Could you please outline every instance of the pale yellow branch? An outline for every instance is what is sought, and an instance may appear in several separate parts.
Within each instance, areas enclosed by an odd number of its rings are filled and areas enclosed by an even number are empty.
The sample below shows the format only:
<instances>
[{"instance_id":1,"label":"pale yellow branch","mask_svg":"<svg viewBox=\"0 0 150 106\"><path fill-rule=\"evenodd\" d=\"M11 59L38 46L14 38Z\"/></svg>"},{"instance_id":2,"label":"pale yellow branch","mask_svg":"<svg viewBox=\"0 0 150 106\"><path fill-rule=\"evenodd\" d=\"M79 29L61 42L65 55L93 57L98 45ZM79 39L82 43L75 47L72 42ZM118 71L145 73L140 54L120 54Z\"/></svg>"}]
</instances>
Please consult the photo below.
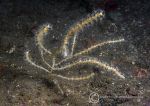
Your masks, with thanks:
<instances>
[{"instance_id":1,"label":"pale yellow branch","mask_svg":"<svg viewBox=\"0 0 150 106\"><path fill-rule=\"evenodd\" d=\"M71 68L77 66L85 64L94 65L96 65L105 69L108 70L112 71L114 73L121 78L125 79L123 78L126 78L121 74L117 68L110 66L107 64L103 62L98 60L97 58L89 57L84 57L86 58L82 58L77 61L76 61L71 64L71 63L68 65L62 66L61 64L61 67L57 67L52 69L55 70L63 70Z\"/></svg>"},{"instance_id":2,"label":"pale yellow branch","mask_svg":"<svg viewBox=\"0 0 150 106\"><path fill-rule=\"evenodd\" d=\"M88 48L83 50L82 51L77 53L72 56L66 58L59 62L60 63L55 64L55 66L57 66L66 61L73 58L81 55L87 53L91 52L92 50L105 45L108 44L117 43L125 41L124 39L119 39L117 40L113 40L107 41L100 43L99 43Z\"/></svg>"},{"instance_id":3,"label":"pale yellow branch","mask_svg":"<svg viewBox=\"0 0 150 106\"><path fill-rule=\"evenodd\" d=\"M86 53L93 51L92 50L107 44L117 43L122 42L125 40L123 39L118 39L120 40L115 40L103 42L104 43L99 43L84 50L80 52L75 54L74 56L78 56L83 54Z\"/></svg>"},{"instance_id":4,"label":"pale yellow branch","mask_svg":"<svg viewBox=\"0 0 150 106\"><path fill-rule=\"evenodd\" d=\"M29 55L29 51L26 51L25 53L26 61L30 63L30 64L34 66L47 72L49 73L51 72L47 69L43 67L38 65L32 61L30 56Z\"/></svg>"},{"instance_id":5,"label":"pale yellow branch","mask_svg":"<svg viewBox=\"0 0 150 106\"><path fill-rule=\"evenodd\" d=\"M49 29L53 27L49 24L48 25L44 25L39 28L38 32L36 32L35 40L36 40L38 46L43 50L51 55L52 54L51 51L47 50L44 46L44 38L48 33Z\"/></svg>"},{"instance_id":6,"label":"pale yellow branch","mask_svg":"<svg viewBox=\"0 0 150 106\"><path fill-rule=\"evenodd\" d=\"M87 17L84 19L83 19L77 23L73 26L71 27L70 28L65 36L62 48L62 52L65 52L63 53L64 55L67 51L65 50L70 50L68 48L70 37L71 39L74 35L75 37L75 33L79 33L80 31L84 29L88 26L93 24L95 21L99 20L99 19L104 17L104 12L102 11L99 11L95 12L88 17Z\"/></svg>"},{"instance_id":7,"label":"pale yellow branch","mask_svg":"<svg viewBox=\"0 0 150 106\"><path fill-rule=\"evenodd\" d=\"M77 77L67 77L60 75L56 74L52 74L52 76L55 76L66 80L75 81L86 80L92 78L95 74L96 73L92 73L90 74L85 76Z\"/></svg>"}]
</instances>

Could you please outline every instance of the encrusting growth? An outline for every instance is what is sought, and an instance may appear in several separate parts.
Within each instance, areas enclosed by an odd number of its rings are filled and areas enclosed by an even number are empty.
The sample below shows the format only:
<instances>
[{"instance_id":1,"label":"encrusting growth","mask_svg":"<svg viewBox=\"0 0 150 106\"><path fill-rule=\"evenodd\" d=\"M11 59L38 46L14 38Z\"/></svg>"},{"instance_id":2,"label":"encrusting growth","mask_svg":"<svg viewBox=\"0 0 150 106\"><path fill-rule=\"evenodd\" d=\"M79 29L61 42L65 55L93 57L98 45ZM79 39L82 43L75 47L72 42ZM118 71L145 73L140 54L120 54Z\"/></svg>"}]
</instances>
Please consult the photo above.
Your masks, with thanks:
<instances>
[{"instance_id":1,"label":"encrusting growth","mask_svg":"<svg viewBox=\"0 0 150 106\"><path fill-rule=\"evenodd\" d=\"M101 61L97 58L96 57L84 56L84 54L87 54L98 48L109 44L120 43L125 41L123 38L114 40L110 40L93 45L79 52L74 51L75 46L77 43L77 37L79 37L80 31L85 29L88 26L90 26L99 20L103 19L105 15L104 16L104 11L97 11L92 14L78 22L73 26L69 28L69 29L67 32L63 41L62 47L59 49L61 50L63 54L63 59L57 63L55 55L53 55L51 51L45 48L44 43L44 39L48 34L49 30L52 29L52 25L50 24L46 24L40 27L38 31L36 32L35 41L40 53L41 58L44 64L48 65L48 69L40 65L36 64L37 63L33 61L30 55L30 52L28 51L25 52L26 61L30 63L32 65L38 68L47 72L52 76L66 80L77 81L82 80L86 80L92 78L96 73L91 72L91 73L85 76L75 76L69 77L61 75L55 74L53 73L56 71L63 71L67 69L75 68L81 65L85 65L86 64L92 66L97 66L100 68L102 68L107 71L107 70L112 72L117 76L123 79L125 79L125 76L120 72L119 72L118 68L113 67L104 62ZM51 64L47 61L46 60L44 54L47 53L52 56L51 60L52 60ZM70 61L74 59L76 58L76 60L72 62Z\"/></svg>"}]
</instances>

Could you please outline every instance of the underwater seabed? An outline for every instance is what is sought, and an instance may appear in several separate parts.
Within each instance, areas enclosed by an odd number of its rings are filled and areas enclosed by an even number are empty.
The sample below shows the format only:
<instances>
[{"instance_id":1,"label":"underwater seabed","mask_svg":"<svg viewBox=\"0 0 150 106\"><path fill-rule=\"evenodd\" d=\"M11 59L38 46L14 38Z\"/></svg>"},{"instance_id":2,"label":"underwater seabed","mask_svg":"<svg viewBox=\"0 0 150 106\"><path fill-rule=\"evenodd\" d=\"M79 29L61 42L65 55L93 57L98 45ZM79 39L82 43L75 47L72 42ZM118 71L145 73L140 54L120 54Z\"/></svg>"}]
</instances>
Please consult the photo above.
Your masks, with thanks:
<instances>
[{"instance_id":1,"label":"underwater seabed","mask_svg":"<svg viewBox=\"0 0 150 106\"><path fill-rule=\"evenodd\" d=\"M138 36L134 39L130 36L139 31L138 26L135 19L132 24L129 20L132 18L127 19L131 14L125 17L119 12L121 20L117 20L113 21L105 17L105 12L99 9L90 14L86 12L83 8L76 8L71 11L64 11L66 7L58 3L57 6L52 3L47 6L49 4L39 4L44 5L47 10L46 15L40 15L38 18L38 12L30 16L23 14L13 18L12 24L7 17L7 26L3 26L2 31L0 29L0 49L0 102L1 100L0 106L67 106L74 106L113 105L123 106L127 105L139 106L149 104L149 97L150 93L149 89L149 67L145 61L149 63L148 58L145 58L146 55L141 54L142 50L140 51L137 44ZM41 22L41 24L34 22L34 20ZM117 17L115 12L110 13ZM6 33L4 29L8 30ZM37 9L43 12L43 10ZM4 18L3 21L5 23ZM142 43L142 41L138 44Z\"/></svg>"}]
</instances>

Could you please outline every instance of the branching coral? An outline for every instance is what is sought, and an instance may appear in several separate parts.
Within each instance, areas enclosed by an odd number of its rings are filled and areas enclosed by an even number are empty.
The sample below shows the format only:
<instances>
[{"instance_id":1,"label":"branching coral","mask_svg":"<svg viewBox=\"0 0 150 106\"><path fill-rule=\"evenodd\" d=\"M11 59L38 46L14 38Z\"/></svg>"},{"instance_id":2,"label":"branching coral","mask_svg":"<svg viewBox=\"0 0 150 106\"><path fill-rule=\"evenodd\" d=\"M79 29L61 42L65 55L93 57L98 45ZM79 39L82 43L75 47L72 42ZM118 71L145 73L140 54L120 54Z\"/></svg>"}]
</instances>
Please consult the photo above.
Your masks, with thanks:
<instances>
[{"instance_id":1,"label":"branching coral","mask_svg":"<svg viewBox=\"0 0 150 106\"><path fill-rule=\"evenodd\" d=\"M75 49L77 44L77 37L79 37L81 31L82 31L88 27L89 26L91 26L96 22L103 19L105 15L103 11L102 10L98 10L100 11L97 11L92 14L81 20L71 27L69 29L67 32L63 41L62 47L60 49L62 57L62 60L58 62L54 59L58 58L49 50L44 46L44 39L48 34L49 30L52 29L52 25L51 24L47 24L40 27L36 34L35 38L36 44L39 50L41 58L44 64L45 64L49 67L48 69L35 63L32 59L30 55L30 51L26 51L25 54L26 60L32 65L47 72L52 76L61 78L65 80L70 80L75 81L84 80L92 78L95 74L94 72L89 73L89 75L83 76L67 77L62 75L54 74L55 71L61 71L65 70L70 69L73 67L77 68L76 67L87 64L87 65L96 66L104 68L104 70L108 70L112 72L119 77L123 79L125 78L123 74L116 68L111 66L95 57L85 56L86 53L86 55L93 51L93 50L106 45L110 44L119 43L124 41L124 39L121 39L111 40L99 43L96 44L79 52L76 53ZM47 53L52 61L50 64L45 58L45 53L46 55ZM69 62L73 60L75 61L71 62Z\"/></svg>"}]
</instances>

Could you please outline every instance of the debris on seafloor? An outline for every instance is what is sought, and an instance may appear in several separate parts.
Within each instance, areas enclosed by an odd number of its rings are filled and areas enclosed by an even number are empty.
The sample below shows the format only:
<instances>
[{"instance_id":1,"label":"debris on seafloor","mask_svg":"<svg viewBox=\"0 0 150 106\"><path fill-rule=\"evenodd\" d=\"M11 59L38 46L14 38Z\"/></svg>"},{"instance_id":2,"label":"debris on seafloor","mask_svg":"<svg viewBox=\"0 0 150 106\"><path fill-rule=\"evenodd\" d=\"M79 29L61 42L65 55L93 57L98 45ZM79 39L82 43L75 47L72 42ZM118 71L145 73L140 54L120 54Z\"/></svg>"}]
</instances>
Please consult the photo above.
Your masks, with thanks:
<instances>
[{"instance_id":1,"label":"debris on seafloor","mask_svg":"<svg viewBox=\"0 0 150 106\"><path fill-rule=\"evenodd\" d=\"M8 67L6 64L0 63L0 77L3 76L3 75L7 69Z\"/></svg>"},{"instance_id":2,"label":"debris on seafloor","mask_svg":"<svg viewBox=\"0 0 150 106\"><path fill-rule=\"evenodd\" d=\"M10 50L6 51L7 53L11 54L16 50L16 46L14 44L13 47L10 48Z\"/></svg>"},{"instance_id":3,"label":"debris on seafloor","mask_svg":"<svg viewBox=\"0 0 150 106\"><path fill-rule=\"evenodd\" d=\"M148 78L149 74L148 70L143 68L138 67L135 67L134 71L133 69L133 76L135 76L137 78Z\"/></svg>"}]
</instances>

